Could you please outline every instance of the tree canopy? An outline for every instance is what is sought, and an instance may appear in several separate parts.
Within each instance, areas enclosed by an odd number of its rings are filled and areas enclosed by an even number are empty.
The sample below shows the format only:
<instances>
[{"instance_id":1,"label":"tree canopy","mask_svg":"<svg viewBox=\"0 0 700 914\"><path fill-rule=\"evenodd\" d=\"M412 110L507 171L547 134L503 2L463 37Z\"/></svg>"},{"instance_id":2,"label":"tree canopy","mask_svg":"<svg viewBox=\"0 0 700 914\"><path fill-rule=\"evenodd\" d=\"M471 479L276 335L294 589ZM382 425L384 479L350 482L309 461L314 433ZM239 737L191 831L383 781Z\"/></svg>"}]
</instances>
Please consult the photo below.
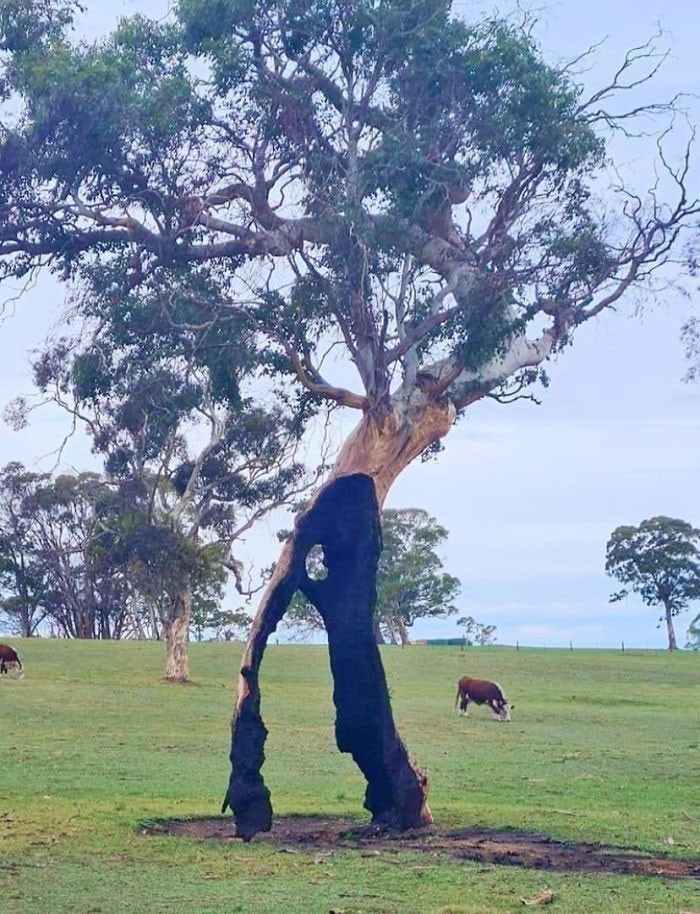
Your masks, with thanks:
<instances>
[{"instance_id":1,"label":"tree canopy","mask_svg":"<svg viewBox=\"0 0 700 914\"><path fill-rule=\"evenodd\" d=\"M381 421L406 402L446 395L456 411L491 393L519 389L535 381L538 366L569 339L576 326L606 309L637 285L648 285L699 208L687 191L688 157L675 166L660 152L667 199L657 188L646 197L610 179L611 201L597 192L606 179L606 140L615 129L632 134L637 119L672 112L662 104L624 106L624 94L655 72L661 56L652 45L630 51L613 78L587 97L575 78L575 66L549 66L528 29L496 18L468 24L453 16L445 0L273 0L179 0L169 20L124 19L113 34L93 44L70 43L68 27L80 4L62 0L6 0L0 4L1 78L7 100L0 116L0 276L23 278L43 264L74 283L99 274L137 287L165 270L175 276L180 295L163 288L159 306L177 324L204 300L214 327L245 323L266 338L277 368L315 397L364 410ZM338 385L322 373L325 352L341 340L358 374L355 391Z\"/></svg>"},{"instance_id":2,"label":"tree canopy","mask_svg":"<svg viewBox=\"0 0 700 914\"><path fill-rule=\"evenodd\" d=\"M638 527L622 526L613 531L607 546L606 571L624 585L620 591L612 595L611 601L621 600L631 592L638 594L647 606L662 605L665 611L660 621L666 621L670 650L677 648L672 618L688 608L690 603L700 598L700 530L682 520L660 516L643 521Z\"/></svg>"},{"instance_id":3,"label":"tree canopy","mask_svg":"<svg viewBox=\"0 0 700 914\"><path fill-rule=\"evenodd\" d=\"M478 623L472 616L465 616L457 620L457 625L463 627L465 640L468 645L486 646L494 643L496 639L496 626L491 624Z\"/></svg>"},{"instance_id":4,"label":"tree canopy","mask_svg":"<svg viewBox=\"0 0 700 914\"><path fill-rule=\"evenodd\" d=\"M691 318L682 326L682 338L685 346L685 350L689 365L685 378L688 382L700 380L700 319L696 318Z\"/></svg>"},{"instance_id":5,"label":"tree canopy","mask_svg":"<svg viewBox=\"0 0 700 914\"><path fill-rule=\"evenodd\" d=\"M385 509L382 514L382 532L383 548L379 562L377 578L377 617L380 626L391 642L408 643L408 630L418 619L446 617L455 613L456 609L452 602L460 591L460 580L443 571L443 563L436 550L443 545L449 532L422 509L408 508L404 509Z\"/></svg>"}]
</instances>

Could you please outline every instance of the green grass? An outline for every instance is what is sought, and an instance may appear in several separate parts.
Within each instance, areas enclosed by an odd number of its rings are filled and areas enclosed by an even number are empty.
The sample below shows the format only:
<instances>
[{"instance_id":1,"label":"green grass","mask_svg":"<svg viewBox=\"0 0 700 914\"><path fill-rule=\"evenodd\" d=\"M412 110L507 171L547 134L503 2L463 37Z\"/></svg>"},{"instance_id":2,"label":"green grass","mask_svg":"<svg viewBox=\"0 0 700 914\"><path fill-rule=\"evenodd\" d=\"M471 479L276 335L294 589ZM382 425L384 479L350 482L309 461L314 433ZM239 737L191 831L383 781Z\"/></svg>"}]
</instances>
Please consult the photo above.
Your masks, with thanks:
<instances>
[{"instance_id":1,"label":"green grass","mask_svg":"<svg viewBox=\"0 0 700 914\"><path fill-rule=\"evenodd\" d=\"M0 910L5 914L221 914L230 912L300 914L499 914L523 909L518 900L549 886L557 895L551 910L560 914L667 914L700 907L699 884L627 877L566 875L464 863L427 855L383 853L373 858L348 850L320 860L314 852L285 854L262 844L218 844L166 836L142 837L137 824L149 818L217 814L228 777L228 729L239 645L193 645L194 686L174 687L160 683L161 646L152 644L34 641L17 644L28 672L24 680L0 680ZM384 656L400 730L431 780L430 804L439 823L459 827L481 825L526 829L568 840L601 842L684 856L700 855L700 655L686 654L486 649L461 654L457 648L385 649ZM361 816L362 782L350 759L334 749L329 671L324 647L270 647L263 670L264 714L270 732L264 773L278 813L323 813ZM511 725L495 724L486 709L475 709L467 721L453 714L456 679L464 673L498 679L516 705Z\"/></svg>"}]
</instances>

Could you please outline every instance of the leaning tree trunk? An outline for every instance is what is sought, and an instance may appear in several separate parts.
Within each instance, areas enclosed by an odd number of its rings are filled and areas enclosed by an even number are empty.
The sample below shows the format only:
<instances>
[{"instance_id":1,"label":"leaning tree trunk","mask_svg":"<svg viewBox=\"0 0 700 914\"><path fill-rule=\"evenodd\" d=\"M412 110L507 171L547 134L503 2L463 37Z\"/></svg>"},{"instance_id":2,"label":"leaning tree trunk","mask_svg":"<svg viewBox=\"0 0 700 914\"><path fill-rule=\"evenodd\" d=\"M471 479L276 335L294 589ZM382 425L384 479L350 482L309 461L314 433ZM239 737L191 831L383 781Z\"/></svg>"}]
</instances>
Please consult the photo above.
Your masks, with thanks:
<instances>
[{"instance_id":1,"label":"leaning tree trunk","mask_svg":"<svg viewBox=\"0 0 700 914\"><path fill-rule=\"evenodd\" d=\"M672 651L677 649L677 643L672 618L672 608L670 604L665 603L665 616L668 638L668 650Z\"/></svg>"},{"instance_id":2,"label":"leaning tree trunk","mask_svg":"<svg viewBox=\"0 0 700 914\"><path fill-rule=\"evenodd\" d=\"M252 626L242 661L237 701L232 722L231 775L223 808L232 807L238 836L247 839L272 827L271 797L261 775L267 732L260 713L259 671L268 638L275 631L295 591L299 588L319 611L327 628L336 713L336 740L340 751L351 753L367 780L365 805L375 821L406 829L433 821L427 802L427 780L413 761L395 727L373 624L376 595L376 570L381 544L379 510L391 485L400 472L430 444L445 435L454 420L454 412L446 403L424 404L419 416L401 417L394 410L381 426L366 415L342 449L330 478L295 523L295 532L285 545ZM306 557L313 546L322 545L328 576L322 581L310 581L306 571Z\"/></svg>"},{"instance_id":3,"label":"leaning tree trunk","mask_svg":"<svg viewBox=\"0 0 700 914\"><path fill-rule=\"evenodd\" d=\"M191 610L191 594L189 588L185 587L182 591L176 594L170 607L170 612L164 626L165 643L166 647L165 680L172 683L185 683L189 681L189 651L188 647Z\"/></svg>"}]
</instances>

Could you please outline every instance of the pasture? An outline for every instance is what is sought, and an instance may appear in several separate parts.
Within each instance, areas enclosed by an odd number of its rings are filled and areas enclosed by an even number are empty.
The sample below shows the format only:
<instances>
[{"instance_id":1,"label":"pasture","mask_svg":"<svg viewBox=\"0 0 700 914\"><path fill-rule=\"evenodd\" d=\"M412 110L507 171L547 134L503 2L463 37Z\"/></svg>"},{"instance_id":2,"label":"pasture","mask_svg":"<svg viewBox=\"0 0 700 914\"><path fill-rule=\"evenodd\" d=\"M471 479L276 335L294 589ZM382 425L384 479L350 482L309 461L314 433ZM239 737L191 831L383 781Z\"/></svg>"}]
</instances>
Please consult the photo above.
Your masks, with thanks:
<instances>
[{"instance_id":1,"label":"pasture","mask_svg":"<svg viewBox=\"0 0 700 914\"><path fill-rule=\"evenodd\" d=\"M193 686L175 687L161 684L162 645L12 640L25 662L26 678L0 680L1 767L0 772L0 910L7 914L222 914L232 912L261 914L502 914L524 909L520 901L548 888L556 894L548 909L557 914L671 914L700 909L700 882L689 880L553 872L454 860L437 852L283 849L257 840L249 844L142 833L167 817L216 816L228 777L228 725L240 645L192 645ZM700 656L687 653L473 649L415 647L383 649L399 729L431 780L430 805L440 826L456 828L479 826L537 832L564 841L602 843L680 857L700 856ZM272 646L263 665L263 713L270 732L264 773L277 813L362 817L363 782L350 759L335 750L329 671L324 647ZM515 704L512 724L496 723L487 708L474 708L466 721L453 712L457 678L463 673L497 679Z\"/></svg>"}]
</instances>

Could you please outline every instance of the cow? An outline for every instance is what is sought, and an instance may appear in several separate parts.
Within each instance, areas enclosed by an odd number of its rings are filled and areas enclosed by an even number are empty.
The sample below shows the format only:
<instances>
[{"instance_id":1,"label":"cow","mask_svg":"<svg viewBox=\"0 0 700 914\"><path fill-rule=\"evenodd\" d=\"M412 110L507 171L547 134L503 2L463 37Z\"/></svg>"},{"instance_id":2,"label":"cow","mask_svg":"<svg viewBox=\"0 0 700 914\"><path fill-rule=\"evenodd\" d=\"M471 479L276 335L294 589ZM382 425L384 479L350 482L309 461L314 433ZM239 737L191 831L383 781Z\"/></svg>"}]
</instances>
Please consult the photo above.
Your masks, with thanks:
<instances>
[{"instance_id":1,"label":"cow","mask_svg":"<svg viewBox=\"0 0 700 914\"><path fill-rule=\"evenodd\" d=\"M510 705L502 689L497 683L487 680L465 677L459 678L455 708L459 707L460 715L468 716L468 706L470 701L478 705L489 704L497 720L506 722L511 720L510 710L515 706Z\"/></svg>"},{"instance_id":2,"label":"cow","mask_svg":"<svg viewBox=\"0 0 700 914\"><path fill-rule=\"evenodd\" d=\"M8 645L0 644L0 675L7 673L9 664L16 665L20 672L23 670L21 661L16 651Z\"/></svg>"}]
</instances>

